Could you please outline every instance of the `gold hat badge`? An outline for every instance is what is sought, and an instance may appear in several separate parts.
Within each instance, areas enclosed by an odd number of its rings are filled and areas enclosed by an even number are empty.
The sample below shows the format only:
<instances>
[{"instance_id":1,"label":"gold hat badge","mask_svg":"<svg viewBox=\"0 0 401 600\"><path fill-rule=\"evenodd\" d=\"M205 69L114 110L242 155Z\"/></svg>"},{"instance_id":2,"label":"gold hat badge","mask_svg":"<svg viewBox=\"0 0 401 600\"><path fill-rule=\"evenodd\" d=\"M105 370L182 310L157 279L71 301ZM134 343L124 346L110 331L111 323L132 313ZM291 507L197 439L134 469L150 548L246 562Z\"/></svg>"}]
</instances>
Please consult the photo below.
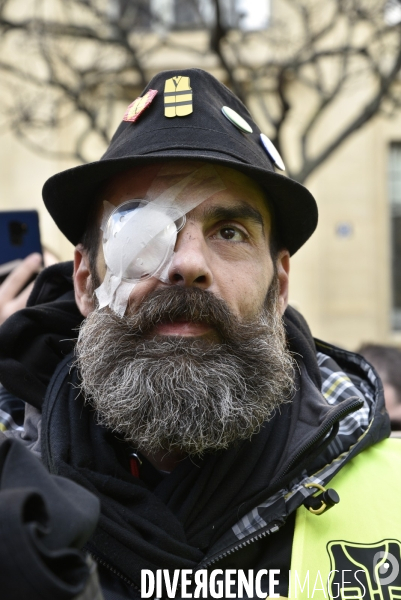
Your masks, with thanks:
<instances>
[{"instance_id":1,"label":"gold hat badge","mask_svg":"<svg viewBox=\"0 0 401 600\"><path fill-rule=\"evenodd\" d=\"M164 106L165 108L164 113L165 117L180 117L189 115L193 112L192 97L192 90L190 86L190 78L185 76L176 76L165 81L164 92Z\"/></svg>"}]
</instances>

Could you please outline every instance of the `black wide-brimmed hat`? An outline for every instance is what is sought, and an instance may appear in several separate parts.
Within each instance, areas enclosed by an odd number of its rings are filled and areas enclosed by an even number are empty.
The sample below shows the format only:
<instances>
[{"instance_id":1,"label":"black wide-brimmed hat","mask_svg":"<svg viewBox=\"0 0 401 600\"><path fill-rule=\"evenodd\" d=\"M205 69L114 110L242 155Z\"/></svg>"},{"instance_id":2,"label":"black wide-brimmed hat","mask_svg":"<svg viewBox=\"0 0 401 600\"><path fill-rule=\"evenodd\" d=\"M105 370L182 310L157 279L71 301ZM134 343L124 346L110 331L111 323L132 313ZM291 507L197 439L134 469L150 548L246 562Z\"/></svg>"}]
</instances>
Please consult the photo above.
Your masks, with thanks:
<instances>
[{"instance_id":1,"label":"black wide-brimmed hat","mask_svg":"<svg viewBox=\"0 0 401 600\"><path fill-rule=\"evenodd\" d=\"M74 245L80 242L86 226L89 212L100 184L113 175L134 166L168 160L191 159L217 163L241 171L260 183L274 206L280 241L293 255L312 234L317 224L317 208L315 200L308 190L297 182L275 172L274 162L279 163L274 147L267 152L261 138L261 132L246 108L232 92L210 74L200 69L187 69L161 72L154 77L137 100L128 108L125 118L116 131L106 152L100 160L61 172L48 179L43 188L43 196L46 207L60 229Z\"/></svg>"}]
</instances>

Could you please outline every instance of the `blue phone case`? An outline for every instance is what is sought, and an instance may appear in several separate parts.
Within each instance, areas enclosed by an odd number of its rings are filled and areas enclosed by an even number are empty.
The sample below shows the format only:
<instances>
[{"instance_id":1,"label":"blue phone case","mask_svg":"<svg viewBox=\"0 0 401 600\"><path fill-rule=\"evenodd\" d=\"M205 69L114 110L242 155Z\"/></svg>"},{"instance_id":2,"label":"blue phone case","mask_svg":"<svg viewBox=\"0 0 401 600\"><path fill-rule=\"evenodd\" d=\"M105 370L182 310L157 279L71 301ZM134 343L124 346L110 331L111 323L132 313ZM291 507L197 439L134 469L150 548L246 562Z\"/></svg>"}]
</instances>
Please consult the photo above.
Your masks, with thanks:
<instances>
[{"instance_id":1,"label":"blue phone case","mask_svg":"<svg viewBox=\"0 0 401 600\"><path fill-rule=\"evenodd\" d=\"M19 211L0 211L0 265L9 262L24 258L31 253L36 252L42 253L40 238L39 222L37 210L21 210Z\"/></svg>"}]
</instances>

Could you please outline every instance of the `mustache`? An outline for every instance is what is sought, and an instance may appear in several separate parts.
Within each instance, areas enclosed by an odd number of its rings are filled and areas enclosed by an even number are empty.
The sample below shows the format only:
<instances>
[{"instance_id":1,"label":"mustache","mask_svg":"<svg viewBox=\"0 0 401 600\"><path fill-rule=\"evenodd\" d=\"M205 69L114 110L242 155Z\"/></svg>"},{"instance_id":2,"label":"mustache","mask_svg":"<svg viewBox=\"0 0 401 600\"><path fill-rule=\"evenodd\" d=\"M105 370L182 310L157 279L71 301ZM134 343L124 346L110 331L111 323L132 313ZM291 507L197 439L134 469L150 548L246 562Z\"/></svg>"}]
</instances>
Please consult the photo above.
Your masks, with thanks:
<instances>
[{"instance_id":1,"label":"mustache","mask_svg":"<svg viewBox=\"0 0 401 600\"><path fill-rule=\"evenodd\" d=\"M157 325L179 321L184 321L207 324L215 329L223 342L227 339L231 339L240 324L237 318L232 313L226 302L219 298L214 293L198 288L177 287L156 290L150 293L144 298L139 306L133 310L128 309L128 313L124 317L126 324L140 335L145 336L150 333Z\"/></svg>"}]
</instances>

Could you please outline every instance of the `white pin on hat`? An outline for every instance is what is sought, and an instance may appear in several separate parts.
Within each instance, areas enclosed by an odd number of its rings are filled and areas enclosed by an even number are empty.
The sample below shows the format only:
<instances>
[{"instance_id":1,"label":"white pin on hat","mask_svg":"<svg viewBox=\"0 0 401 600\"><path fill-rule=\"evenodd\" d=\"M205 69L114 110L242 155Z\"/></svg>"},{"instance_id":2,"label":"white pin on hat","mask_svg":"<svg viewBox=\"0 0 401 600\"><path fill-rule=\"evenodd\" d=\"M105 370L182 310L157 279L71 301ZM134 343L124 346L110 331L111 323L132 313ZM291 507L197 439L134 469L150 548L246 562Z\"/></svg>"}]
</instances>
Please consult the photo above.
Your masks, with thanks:
<instances>
[{"instance_id":1,"label":"white pin on hat","mask_svg":"<svg viewBox=\"0 0 401 600\"><path fill-rule=\"evenodd\" d=\"M253 131L250 125L235 111L227 106L223 106L221 110L224 116L233 124L239 129L244 132L248 133L252 133Z\"/></svg>"},{"instance_id":2,"label":"white pin on hat","mask_svg":"<svg viewBox=\"0 0 401 600\"><path fill-rule=\"evenodd\" d=\"M283 161L279 153L272 142L265 134L261 133L260 136L261 141L264 148L269 157L277 168L285 172L285 166Z\"/></svg>"}]
</instances>

